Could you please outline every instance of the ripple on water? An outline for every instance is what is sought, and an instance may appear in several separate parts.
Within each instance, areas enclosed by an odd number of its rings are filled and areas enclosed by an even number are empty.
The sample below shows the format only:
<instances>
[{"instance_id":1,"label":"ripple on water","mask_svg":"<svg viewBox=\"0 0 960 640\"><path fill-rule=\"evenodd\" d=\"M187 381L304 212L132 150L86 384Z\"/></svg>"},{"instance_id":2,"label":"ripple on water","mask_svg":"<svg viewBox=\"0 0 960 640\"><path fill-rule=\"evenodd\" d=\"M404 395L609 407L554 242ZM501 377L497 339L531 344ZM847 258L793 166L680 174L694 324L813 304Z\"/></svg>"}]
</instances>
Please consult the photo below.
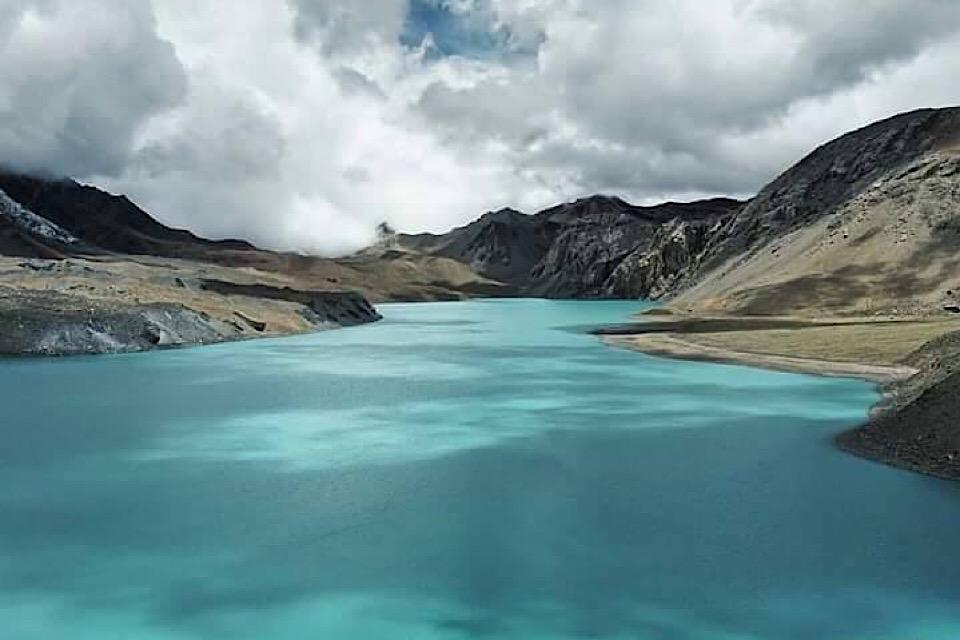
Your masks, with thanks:
<instances>
[{"instance_id":1,"label":"ripple on water","mask_svg":"<svg viewBox=\"0 0 960 640\"><path fill-rule=\"evenodd\" d=\"M892 470L843 455L830 445L831 434L862 419L877 393L866 383L650 358L605 347L580 328L625 320L638 303L509 300L384 306L384 323L323 334L139 355L0 363L0 519L0 614L5 634L19 639L380 638L672 638L696 640L832 638L937 640L960 637L960 557L954 537L960 526L959 486Z\"/></svg>"}]
</instances>

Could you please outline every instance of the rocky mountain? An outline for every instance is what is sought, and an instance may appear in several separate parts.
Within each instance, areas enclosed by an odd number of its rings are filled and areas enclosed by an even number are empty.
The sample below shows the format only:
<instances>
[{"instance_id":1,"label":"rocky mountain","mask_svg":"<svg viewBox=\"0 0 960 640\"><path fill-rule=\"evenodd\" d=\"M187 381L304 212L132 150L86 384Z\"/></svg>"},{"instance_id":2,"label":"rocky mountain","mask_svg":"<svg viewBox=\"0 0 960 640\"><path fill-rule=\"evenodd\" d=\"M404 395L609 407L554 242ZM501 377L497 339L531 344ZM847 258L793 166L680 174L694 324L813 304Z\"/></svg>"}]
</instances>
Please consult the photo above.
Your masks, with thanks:
<instances>
[{"instance_id":1,"label":"rocky mountain","mask_svg":"<svg viewBox=\"0 0 960 640\"><path fill-rule=\"evenodd\" d=\"M258 270L294 280L299 288L327 290L342 288L360 291L370 300L447 300L479 295L496 295L510 292L510 287L478 275L461 263L438 256L399 253L352 257L334 260L294 253L263 250L242 240L207 240L185 230L171 228L157 220L126 197L112 194L68 179L50 179L0 170L0 255L45 259L79 257L108 260L159 258Z\"/></svg>"},{"instance_id":2,"label":"rocky mountain","mask_svg":"<svg viewBox=\"0 0 960 640\"><path fill-rule=\"evenodd\" d=\"M864 427L843 434L837 441L848 451L897 466L945 477L960 478L960 400L960 319L951 321L960 311L960 108L922 110L898 115L828 142L781 175L707 237L701 252L681 268L668 309L686 319L721 315L734 323L738 316L801 316L820 322L857 322L858 330L847 328L764 332L691 337L693 345L738 345L738 349L767 356L819 351L808 340L844 340L834 348L861 362L870 362L881 352L908 352L887 364L917 371L913 376L890 385L888 400ZM884 344L874 344L859 335L877 335L884 322L894 329L883 333ZM936 336L918 349L909 346L915 333Z\"/></svg>"},{"instance_id":3,"label":"rocky mountain","mask_svg":"<svg viewBox=\"0 0 960 640\"><path fill-rule=\"evenodd\" d=\"M0 254L27 257L45 257L57 259L76 251L95 251L92 247L85 246L81 241L66 230L27 209L0 191Z\"/></svg>"},{"instance_id":4,"label":"rocky mountain","mask_svg":"<svg viewBox=\"0 0 960 640\"><path fill-rule=\"evenodd\" d=\"M891 389L895 399L865 427L839 439L848 450L895 464L950 477L960 477L960 436L954 419L960 412L955 390L960 389L960 327L947 320L960 313L960 107L904 113L828 142L785 172L747 203L724 199L641 207L610 196L593 196L528 215L506 208L444 234L396 235L384 224L380 243L356 255L337 260L261 250L241 240L211 241L165 226L127 199L69 181L0 173L0 353L93 353L286 334L371 321L379 317L366 300L431 300L483 296L669 298L675 325L717 315L727 324L740 316L807 316L805 329L766 331L760 354L823 352L804 340L837 341L852 358L877 359L877 348L857 334L885 335L884 353L912 353L890 364L920 372ZM750 328L727 328L722 337L703 330L700 340L718 350L725 344L753 345ZM938 337L916 352L915 335ZM876 332L893 318L895 331Z\"/></svg>"},{"instance_id":5,"label":"rocky mountain","mask_svg":"<svg viewBox=\"0 0 960 640\"><path fill-rule=\"evenodd\" d=\"M424 234L398 236L400 247L413 251L450 258L466 264L477 273L518 288L524 286L529 279L531 271L547 251L552 240L553 230L536 218L512 209L504 209L485 214L476 221L442 235Z\"/></svg>"},{"instance_id":6,"label":"rocky mountain","mask_svg":"<svg viewBox=\"0 0 960 640\"><path fill-rule=\"evenodd\" d=\"M16 184L33 186L32 201L16 188L11 189L22 201L0 192L0 355L59 355L135 351L163 347L206 343L271 335L283 335L375 321L380 317L360 292L332 287L329 281L318 287L307 279L246 268L240 269L202 260L220 251L259 252L245 243L206 241L188 233L166 228L126 200L65 181L48 183L25 177ZM26 205L31 202L51 217L40 215ZM122 247L140 252L136 255L117 252ZM76 202L63 193L77 194ZM178 256L195 255L194 261Z\"/></svg>"},{"instance_id":7,"label":"rocky mountain","mask_svg":"<svg viewBox=\"0 0 960 640\"><path fill-rule=\"evenodd\" d=\"M67 248L48 234L33 235L31 244L35 253L44 253L34 242L49 245L50 251L95 254L110 252L133 255L148 255L177 258L191 258L215 256L218 250L255 250L251 243L235 240L211 241L199 237L185 230L174 229L160 223L124 196L113 195L91 186L86 186L69 179L48 179L9 172L0 171L0 191L24 209L82 241L82 245L74 244Z\"/></svg>"},{"instance_id":8,"label":"rocky mountain","mask_svg":"<svg viewBox=\"0 0 960 640\"><path fill-rule=\"evenodd\" d=\"M337 260L262 250L243 240L209 240L162 224L125 197L115 195L65 179L49 179L3 171L0 180L0 354L63 354L113 352L297 333L374 321L380 317L367 300L442 300L510 292L506 285L478 276L465 265L443 257L405 253Z\"/></svg>"},{"instance_id":9,"label":"rocky mountain","mask_svg":"<svg viewBox=\"0 0 960 640\"><path fill-rule=\"evenodd\" d=\"M680 272L703 248L711 232L744 204L736 200L718 199L689 203L668 203L650 207L634 206L616 197L594 196L547 209L531 216L509 209L488 213L471 223L442 235L423 234L398 236L397 243L404 250L449 258L462 262L481 275L514 286L518 294L558 298L640 298L657 297L670 290Z\"/></svg>"},{"instance_id":10,"label":"rocky mountain","mask_svg":"<svg viewBox=\"0 0 960 640\"><path fill-rule=\"evenodd\" d=\"M960 163L960 108L909 112L869 126L823 145L764 188L757 196L710 237L703 252L688 265L676 289L683 292L673 304L678 310L746 314L874 314L921 315L941 313L955 303L960 288Z\"/></svg>"}]
</instances>

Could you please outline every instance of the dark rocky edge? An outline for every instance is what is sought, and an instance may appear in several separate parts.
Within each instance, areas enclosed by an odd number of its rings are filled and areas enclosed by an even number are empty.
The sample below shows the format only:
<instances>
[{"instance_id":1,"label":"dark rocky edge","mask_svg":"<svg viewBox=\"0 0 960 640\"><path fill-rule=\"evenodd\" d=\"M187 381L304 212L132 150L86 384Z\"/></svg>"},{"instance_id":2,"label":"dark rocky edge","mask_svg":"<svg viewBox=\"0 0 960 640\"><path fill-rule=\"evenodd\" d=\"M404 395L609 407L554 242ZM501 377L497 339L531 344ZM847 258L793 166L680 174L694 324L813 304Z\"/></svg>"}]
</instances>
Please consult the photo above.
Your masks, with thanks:
<instances>
[{"instance_id":1,"label":"dark rocky edge","mask_svg":"<svg viewBox=\"0 0 960 640\"><path fill-rule=\"evenodd\" d=\"M850 453L905 469L943 478L960 480L960 332L953 332L932 341L910 356L903 363L920 369L917 374L906 380L886 387L886 400L876 408L867 424L841 434L836 440L839 446Z\"/></svg>"},{"instance_id":2,"label":"dark rocky edge","mask_svg":"<svg viewBox=\"0 0 960 640\"><path fill-rule=\"evenodd\" d=\"M63 355L130 352L165 347L197 345L262 336L275 336L354 325L381 319L361 292L331 288L340 279L326 274L345 272L339 265L306 257L299 259L257 249L246 242L231 240L213 241L163 225L127 199L64 179L51 179L0 171L0 252L4 282L0 289L0 355ZM269 271L249 267L249 262L266 265ZM200 277L214 272L221 278Z\"/></svg>"},{"instance_id":3,"label":"dark rocky edge","mask_svg":"<svg viewBox=\"0 0 960 640\"><path fill-rule=\"evenodd\" d=\"M7 287L0 287L0 356L58 356L137 352L161 348L195 346L276 334L266 333L267 324L238 311L234 312L235 321L221 319L182 304L129 304L114 300L103 301L49 291L13 291ZM323 291L312 294L300 312L308 322L305 330L321 330L378 321L380 316L361 294L354 292Z\"/></svg>"},{"instance_id":4,"label":"dark rocky edge","mask_svg":"<svg viewBox=\"0 0 960 640\"><path fill-rule=\"evenodd\" d=\"M251 297L292 302L303 306L301 313L315 324L320 325L328 323L338 326L352 326L375 321L381 319L380 315L370 303L358 292L348 291L307 291L284 287L278 287L261 284L241 284L218 280L203 279L200 286L203 290L215 292L224 295L239 295Z\"/></svg>"}]
</instances>

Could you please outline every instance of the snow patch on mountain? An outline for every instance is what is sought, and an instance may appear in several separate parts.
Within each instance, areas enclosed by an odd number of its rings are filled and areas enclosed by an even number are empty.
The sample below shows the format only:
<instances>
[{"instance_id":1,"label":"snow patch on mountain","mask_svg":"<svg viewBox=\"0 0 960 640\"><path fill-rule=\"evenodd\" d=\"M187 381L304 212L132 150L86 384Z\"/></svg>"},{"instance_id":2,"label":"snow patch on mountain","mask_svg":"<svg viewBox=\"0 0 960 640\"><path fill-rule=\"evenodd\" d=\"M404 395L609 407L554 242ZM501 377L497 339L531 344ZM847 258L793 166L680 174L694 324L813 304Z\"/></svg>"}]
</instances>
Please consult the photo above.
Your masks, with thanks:
<instances>
[{"instance_id":1,"label":"snow patch on mountain","mask_svg":"<svg viewBox=\"0 0 960 640\"><path fill-rule=\"evenodd\" d=\"M8 218L17 226L31 234L37 236L66 245L80 244L80 240L61 227L25 208L8 196L4 191L0 189L0 215Z\"/></svg>"}]
</instances>

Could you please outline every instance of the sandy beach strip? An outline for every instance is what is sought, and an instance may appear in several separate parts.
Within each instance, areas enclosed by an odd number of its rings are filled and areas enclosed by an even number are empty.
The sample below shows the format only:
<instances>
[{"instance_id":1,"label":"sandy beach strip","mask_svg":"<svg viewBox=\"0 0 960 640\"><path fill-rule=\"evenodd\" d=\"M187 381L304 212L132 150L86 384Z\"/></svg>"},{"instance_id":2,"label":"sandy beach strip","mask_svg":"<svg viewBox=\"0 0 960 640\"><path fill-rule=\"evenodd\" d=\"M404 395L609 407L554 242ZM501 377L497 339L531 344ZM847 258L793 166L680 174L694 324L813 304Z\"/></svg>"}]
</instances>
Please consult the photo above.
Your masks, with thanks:
<instances>
[{"instance_id":1,"label":"sandy beach strip","mask_svg":"<svg viewBox=\"0 0 960 640\"><path fill-rule=\"evenodd\" d=\"M886 384L908 378L917 372L915 368L899 365L884 365L849 362L734 350L696 343L673 334L653 333L635 335L603 336L603 340L609 345L633 350L650 355L688 360L759 367L778 371L838 377L860 378L881 384Z\"/></svg>"}]
</instances>

